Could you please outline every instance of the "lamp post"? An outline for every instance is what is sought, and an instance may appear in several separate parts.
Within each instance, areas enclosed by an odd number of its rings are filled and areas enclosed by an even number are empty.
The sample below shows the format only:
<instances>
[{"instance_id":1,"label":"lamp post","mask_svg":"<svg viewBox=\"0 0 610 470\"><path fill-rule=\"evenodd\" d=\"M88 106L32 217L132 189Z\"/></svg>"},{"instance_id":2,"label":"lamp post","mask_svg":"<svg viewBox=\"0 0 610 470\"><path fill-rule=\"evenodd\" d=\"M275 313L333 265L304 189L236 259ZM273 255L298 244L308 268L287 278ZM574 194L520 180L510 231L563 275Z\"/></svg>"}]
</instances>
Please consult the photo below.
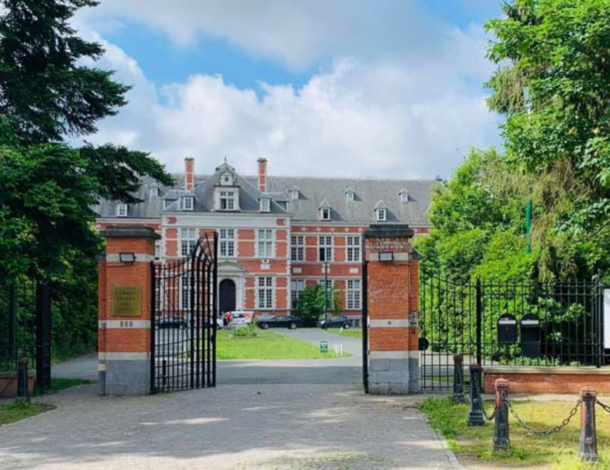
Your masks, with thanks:
<instances>
[{"instance_id":1,"label":"lamp post","mask_svg":"<svg viewBox=\"0 0 610 470\"><path fill-rule=\"evenodd\" d=\"M324 265L324 292L325 296L324 303L325 316L325 320L324 327L325 325L325 330L328 330L328 262L329 261L325 260Z\"/></svg>"}]
</instances>

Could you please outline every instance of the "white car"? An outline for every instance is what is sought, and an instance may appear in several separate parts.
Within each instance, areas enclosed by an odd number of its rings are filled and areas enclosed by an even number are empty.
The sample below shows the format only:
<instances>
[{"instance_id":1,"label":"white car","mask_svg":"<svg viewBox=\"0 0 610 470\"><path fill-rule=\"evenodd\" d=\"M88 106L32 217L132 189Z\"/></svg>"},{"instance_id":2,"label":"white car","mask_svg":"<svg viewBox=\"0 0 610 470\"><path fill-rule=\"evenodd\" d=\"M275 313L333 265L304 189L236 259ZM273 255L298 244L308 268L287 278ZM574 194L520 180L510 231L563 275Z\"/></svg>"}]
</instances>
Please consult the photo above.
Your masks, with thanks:
<instances>
[{"instance_id":1,"label":"white car","mask_svg":"<svg viewBox=\"0 0 610 470\"><path fill-rule=\"evenodd\" d=\"M251 324L254 316L254 312L248 311L234 311L232 312L226 312L224 316L225 321L228 327L240 326L245 325ZM235 323L237 319L240 322ZM226 321L229 319L230 317L230 321Z\"/></svg>"},{"instance_id":2,"label":"white car","mask_svg":"<svg viewBox=\"0 0 610 470\"><path fill-rule=\"evenodd\" d=\"M238 317L240 318L235 318L229 323L228 328L235 328L244 326L248 326L251 322L251 320L249 320L243 317Z\"/></svg>"}]
</instances>

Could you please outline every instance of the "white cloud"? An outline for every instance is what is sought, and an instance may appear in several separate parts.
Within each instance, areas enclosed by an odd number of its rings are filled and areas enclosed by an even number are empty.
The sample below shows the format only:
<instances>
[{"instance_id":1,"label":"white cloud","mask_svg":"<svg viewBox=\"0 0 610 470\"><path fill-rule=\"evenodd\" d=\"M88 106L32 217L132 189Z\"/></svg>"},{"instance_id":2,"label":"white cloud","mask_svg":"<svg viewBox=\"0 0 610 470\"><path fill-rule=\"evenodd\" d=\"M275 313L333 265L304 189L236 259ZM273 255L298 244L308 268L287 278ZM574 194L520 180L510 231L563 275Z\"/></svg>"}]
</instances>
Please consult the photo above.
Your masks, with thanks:
<instances>
[{"instance_id":1,"label":"white cloud","mask_svg":"<svg viewBox=\"0 0 610 470\"><path fill-rule=\"evenodd\" d=\"M483 147L497 142L497 119L487 111L481 83L490 75L493 67L484 59L486 40L480 24L462 30L432 20L412 2L386 2L392 7L371 16L370 0L355 3L347 0L292 2L289 11L284 0L260 0L255 3L235 0L209 0L202 2L175 0L170 3L160 0L122 2L105 0L99 8L77 18L82 31L117 27L118 18L134 19L165 31L174 41L184 44L195 43L198 33L218 35L240 45L253 54L277 58L295 69L305 67L326 55L336 57L332 67L314 74L302 88L262 84L259 90L239 89L226 83L221 75L193 75L183 82L159 88L147 78L134 60L113 44L105 43L107 50L100 66L116 70L119 79L134 86L128 97L130 103L120 114L101 123L99 133L87 139L95 143L115 142L151 152L173 171L181 171L184 156L195 156L198 172L208 173L225 157L242 172L254 173L257 157L268 156L274 174L351 176L420 177L447 176L471 146Z\"/></svg>"}]
</instances>

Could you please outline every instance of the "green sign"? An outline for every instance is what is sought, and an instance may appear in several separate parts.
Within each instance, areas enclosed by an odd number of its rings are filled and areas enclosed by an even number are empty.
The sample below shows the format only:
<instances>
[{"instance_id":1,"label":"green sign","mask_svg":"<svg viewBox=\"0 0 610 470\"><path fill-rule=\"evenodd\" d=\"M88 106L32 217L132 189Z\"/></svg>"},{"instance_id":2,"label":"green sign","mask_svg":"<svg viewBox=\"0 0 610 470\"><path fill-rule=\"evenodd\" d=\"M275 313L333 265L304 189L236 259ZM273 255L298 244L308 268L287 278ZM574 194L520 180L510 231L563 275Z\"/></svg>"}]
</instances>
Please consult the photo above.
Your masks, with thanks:
<instances>
[{"instance_id":1,"label":"green sign","mask_svg":"<svg viewBox=\"0 0 610 470\"><path fill-rule=\"evenodd\" d=\"M326 341L321 341L320 344L320 352L323 353L328 353L328 342Z\"/></svg>"}]
</instances>

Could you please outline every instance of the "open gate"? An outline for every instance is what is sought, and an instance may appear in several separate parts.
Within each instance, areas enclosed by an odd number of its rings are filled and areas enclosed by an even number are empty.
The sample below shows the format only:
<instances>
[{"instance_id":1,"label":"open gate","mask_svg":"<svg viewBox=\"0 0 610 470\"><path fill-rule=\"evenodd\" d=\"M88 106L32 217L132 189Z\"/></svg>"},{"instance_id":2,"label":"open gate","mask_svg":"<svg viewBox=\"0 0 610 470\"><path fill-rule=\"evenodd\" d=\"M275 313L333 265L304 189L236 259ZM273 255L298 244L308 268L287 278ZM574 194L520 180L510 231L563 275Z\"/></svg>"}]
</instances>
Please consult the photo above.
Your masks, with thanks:
<instances>
[{"instance_id":1,"label":"open gate","mask_svg":"<svg viewBox=\"0 0 610 470\"><path fill-rule=\"evenodd\" d=\"M193 247L189 255L177 261L152 262L152 309L153 333L151 337L151 393L212 387L216 385L216 352L217 310L217 233L202 236Z\"/></svg>"},{"instance_id":2,"label":"open gate","mask_svg":"<svg viewBox=\"0 0 610 470\"><path fill-rule=\"evenodd\" d=\"M422 273L420 280L420 349L421 385L423 390L447 390L453 387L453 354L464 355L464 365L477 364L484 366L510 365L517 366L539 366L584 365L601 367L607 361L602 337L603 325L603 287L598 281L542 283L530 280L459 280Z\"/></svg>"}]
</instances>

